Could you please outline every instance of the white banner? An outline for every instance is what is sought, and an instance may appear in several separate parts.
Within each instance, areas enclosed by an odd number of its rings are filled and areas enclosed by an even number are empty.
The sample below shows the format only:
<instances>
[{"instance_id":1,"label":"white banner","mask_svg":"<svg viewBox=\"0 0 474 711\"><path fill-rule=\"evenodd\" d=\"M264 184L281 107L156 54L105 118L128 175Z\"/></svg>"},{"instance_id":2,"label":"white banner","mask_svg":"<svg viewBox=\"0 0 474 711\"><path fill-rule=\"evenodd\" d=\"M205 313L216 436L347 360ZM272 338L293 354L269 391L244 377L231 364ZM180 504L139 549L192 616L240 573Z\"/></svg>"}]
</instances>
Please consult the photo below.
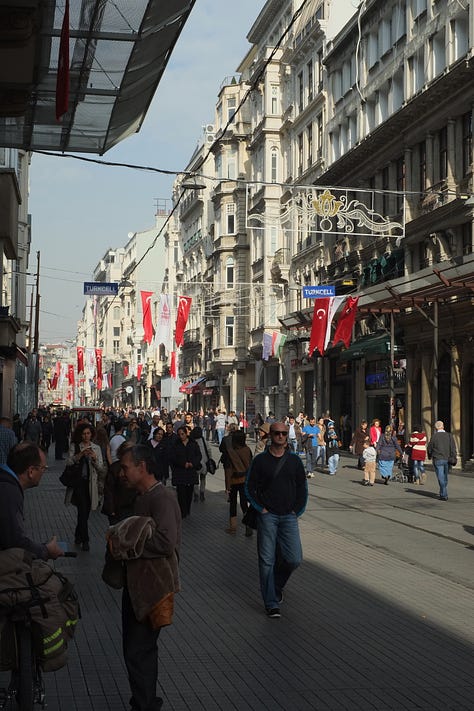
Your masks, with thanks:
<instances>
[{"instance_id":1,"label":"white banner","mask_svg":"<svg viewBox=\"0 0 474 711\"><path fill-rule=\"evenodd\" d=\"M169 294L162 294L160 296L159 314L155 332L155 347L159 347L160 343L164 345L167 352L170 352L171 332L171 322L170 299Z\"/></svg>"}]
</instances>

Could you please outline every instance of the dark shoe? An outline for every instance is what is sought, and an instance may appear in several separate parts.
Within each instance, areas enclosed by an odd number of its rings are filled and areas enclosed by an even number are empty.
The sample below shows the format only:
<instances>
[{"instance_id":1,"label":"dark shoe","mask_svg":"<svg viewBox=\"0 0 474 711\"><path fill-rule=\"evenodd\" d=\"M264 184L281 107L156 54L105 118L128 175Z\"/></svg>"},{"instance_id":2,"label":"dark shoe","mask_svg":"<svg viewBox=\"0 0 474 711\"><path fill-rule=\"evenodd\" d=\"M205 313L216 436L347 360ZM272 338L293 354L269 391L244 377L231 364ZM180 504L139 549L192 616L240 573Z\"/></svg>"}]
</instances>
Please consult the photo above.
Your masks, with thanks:
<instances>
[{"instance_id":1,"label":"dark shoe","mask_svg":"<svg viewBox=\"0 0 474 711\"><path fill-rule=\"evenodd\" d=\"M90 550L90 547L88 542L83 542L82 545L82 551L87 552L91 551Z\"/></svg>"},{"instance_id":2,"label":"dark shoe","mask_svg":"<svg viewBox=\"0 0 474 711\"><path fill-rule=\"evenodd\" d=\"M283 593L281 592L279 594L277 593L278 602L280 605L283 601Z\"/></svg>"},{"instance_id":3,"label":"dark shoe","mask_svg":"<svg viewBox=\"0 0 474 711\"><path fill-rule=\"evenodd\" d=\"M281 617L280 609L278 608L266 608L266 613L269 618L276 619Z\"/></svg>"},{"instance_id":4,"label":"dark shoe","mask_svg":"<svg viewBox=\"0 0 474 711\"><path fill-rule=\"evenodd\" d=\"M369 485L369 481L364 479L362 482L363 487L364 486L368 486Z\"/></svg>"},{"instance_id":5,"label":"dark shoe","mask_svg":"<svg viewBox=\"0 0 474 711\"><path fill-rule=\"evenodd\" d=\"M251 527L247 526L245 528L245 537L251 537L253 534L253 530Z\"/></svg>"},{"instance_id":6,"label":"dark shoe","mask_svg":"<svg viewBox=\"0 0 474 711\"><path fill-rule=\"evenodd\" d=\"M387 485L388 485L389 481L389 479L390 478L386 477L384 479L384 484Z\"/></svg>"},{"instance_id":7,"label":"dark shoe","mask_svg":"<svg viewBox=\"0 0 474 711\"><path fill-rule=\"evenodd\" d=\"M449 500L448 499L448 498L449 497L445 496L446 497L440 496L440 500L445 501Z\"/></svg>"}]
</instances>

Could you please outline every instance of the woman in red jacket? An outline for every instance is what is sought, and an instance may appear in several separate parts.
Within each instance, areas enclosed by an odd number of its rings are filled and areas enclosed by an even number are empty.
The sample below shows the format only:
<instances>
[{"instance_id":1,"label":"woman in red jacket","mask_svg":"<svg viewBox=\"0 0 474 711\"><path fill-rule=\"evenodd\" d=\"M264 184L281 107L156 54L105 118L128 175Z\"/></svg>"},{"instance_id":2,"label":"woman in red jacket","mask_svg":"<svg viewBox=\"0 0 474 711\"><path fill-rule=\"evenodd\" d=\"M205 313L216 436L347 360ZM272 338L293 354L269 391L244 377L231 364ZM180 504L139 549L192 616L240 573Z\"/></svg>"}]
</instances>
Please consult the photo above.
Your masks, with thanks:
<instances>
[{"instance_id":1,"label":"woman in red jacket","mask_svg":"<svg viewBox=\"0 0 474 711\"><path fill-rule=\"evenodd\" d=\"M424 463L427 453L427 435L422 430L421 425L414 425L413 431L410 437L409 443L411 447L411 457L413 465L413 471L416 485L424 484L426 476L424 468Z\"/></svg>"}]
</instances>

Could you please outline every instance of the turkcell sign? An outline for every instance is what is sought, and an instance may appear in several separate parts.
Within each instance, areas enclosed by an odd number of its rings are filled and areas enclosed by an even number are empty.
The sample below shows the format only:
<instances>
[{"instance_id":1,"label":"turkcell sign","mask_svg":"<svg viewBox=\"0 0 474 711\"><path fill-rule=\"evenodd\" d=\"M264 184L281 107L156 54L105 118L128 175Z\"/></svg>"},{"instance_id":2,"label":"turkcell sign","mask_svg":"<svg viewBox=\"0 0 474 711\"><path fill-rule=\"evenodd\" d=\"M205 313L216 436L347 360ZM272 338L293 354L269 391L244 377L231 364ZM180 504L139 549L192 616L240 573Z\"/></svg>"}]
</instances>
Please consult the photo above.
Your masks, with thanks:
<instances>
[{"instance_id":1,"label":"turkcell sign","mask_svg":"<svg viewBox=\"0 0 474 711\"><path fill-rule=\"evenodd\" d=\"M331 297L335 296L335 285L326 285L324 286L306 286L302 288L303 298L318 298Z\"/></svg>"},{"instance_id":2,"label":"turkcell sign","mask_svg":"<svg viewBox=\"0 0 474 711\"><path fill-rule=\"evenodd\" d=\"M119 286L118 282L113 283L97 282L84 282L84 295L93 296L113 296L118 295L118 290Z\"/></svg>"}]
</instances>

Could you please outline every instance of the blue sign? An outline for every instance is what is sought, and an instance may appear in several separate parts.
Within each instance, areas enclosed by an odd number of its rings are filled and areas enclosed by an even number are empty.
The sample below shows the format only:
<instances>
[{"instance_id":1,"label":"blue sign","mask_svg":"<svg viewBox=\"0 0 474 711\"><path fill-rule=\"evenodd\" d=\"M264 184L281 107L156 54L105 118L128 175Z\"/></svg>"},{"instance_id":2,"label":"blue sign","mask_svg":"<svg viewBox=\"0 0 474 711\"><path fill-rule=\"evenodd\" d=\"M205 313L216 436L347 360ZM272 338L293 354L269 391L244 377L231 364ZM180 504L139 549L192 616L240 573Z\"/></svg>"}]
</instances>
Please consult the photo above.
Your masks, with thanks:
<instances>
[{"instance_id":1,"label":"blue sign","mask_svg":"<svg viewBox=\"0 0 474 711\"><path fill-rule=\"evenodd\" d=\"M119 286L118 282L111 283L99 282L84 282L84 295L91 296L113 296L118 295Z\"/></svg>"},{"instance_id":2,"label":"blue sign","mask_svg":"<svg viewBox=\"0 0 474 711\"><path fill-rule=\"evenodd\" d=\"M324 286L305 286L302 290L303 294L303 298L316 298L333 297L336 293L334 285L326 285Z\"/></svg>"}]
</instances>

